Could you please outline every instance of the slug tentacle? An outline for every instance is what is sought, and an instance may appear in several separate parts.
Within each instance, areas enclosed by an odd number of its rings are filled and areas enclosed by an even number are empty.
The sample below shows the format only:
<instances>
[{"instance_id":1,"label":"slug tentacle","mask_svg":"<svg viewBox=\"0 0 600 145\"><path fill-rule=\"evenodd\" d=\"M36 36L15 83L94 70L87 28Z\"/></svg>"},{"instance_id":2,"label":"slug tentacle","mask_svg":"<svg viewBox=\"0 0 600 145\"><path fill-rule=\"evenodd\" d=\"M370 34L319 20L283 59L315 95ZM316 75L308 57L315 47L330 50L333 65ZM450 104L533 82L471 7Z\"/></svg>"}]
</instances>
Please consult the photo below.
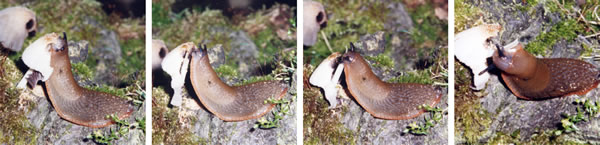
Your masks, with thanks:
<instances>
[{"instance_id":1,"label":"slug tentacle","mask_svg":"<svg viewBox=\"0 0 600 145\"><path fill-rule=\"evenodd\" d=\"M287 85L278 81L263 81L241 86L232 87L222 82L210 64L206 49L206 45L202 48L193 48L191 54L190 71L190 79L195 92L197 95L201 103L211 112L221 119L227 121L239 121L257 118L269 112L274 106L274 104L268 104L264 101L270 98L275 99L281 99L287 91Z\"/></svg>"},{"instance_id":2,"label":"slug tentacle","mask_svg":"<svg viewBox=\"0 0 600 145\"><path fill-rule=\"evenodd\" d=\"M396 120L403 119L410 119L418 116L425 111L418 106L425 105L433 106L439 102L441 98L441 93L432 86L428 85L408 83L404 84L388 83L382 81L372 72L370 67L364 59L357 52L347 52L343 57L344 69L347 87L351 94L364 109L374 116L379 118Z\"/></svg>"},{"instance_id":3,"label":"slug tentacle","mask_svg":"<svg viewBox=\"0 0 600 145\"><path fill-rule=\"evenodd\" d=\"M507 48L504 52L499 51L493 55L493 60L495 65L502 70L502 78L508 87L517 97L528 100L541 100L565 96L574 94L583 95L597 86L600 81L598 77L600 73L595 66L584 61L575 59L561 58L537 58L523 50L523 46L516 41L504 47ZM499 53L505 53L508 57L502 58Z\"/></svg>"}]
</instances>

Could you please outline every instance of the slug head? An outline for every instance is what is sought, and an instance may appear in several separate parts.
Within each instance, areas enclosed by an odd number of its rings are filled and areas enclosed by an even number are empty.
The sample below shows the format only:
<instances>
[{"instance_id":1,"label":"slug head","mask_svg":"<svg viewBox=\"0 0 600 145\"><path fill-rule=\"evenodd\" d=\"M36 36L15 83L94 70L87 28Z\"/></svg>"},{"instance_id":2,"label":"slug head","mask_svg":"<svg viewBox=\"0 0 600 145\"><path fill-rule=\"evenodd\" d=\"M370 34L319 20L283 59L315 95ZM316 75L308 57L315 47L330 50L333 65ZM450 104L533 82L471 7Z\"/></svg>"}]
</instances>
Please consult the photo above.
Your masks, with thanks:
<instances>
[{"instance_id":1,"label":"slug head","mask_svg":"<svg viewBox=\"0 0 600 145\"><path fill-rule=\"evenodd\" d=\"M187 57L191 57L193 59L201 59L205 57L206 55L207 57L207 46L205 45L198 44L198 46L192 48L190 56ZM186 57L185 55L184 57Z\"/></svg>"},{"instance_id":2,"label":"slug head","mask_svg":"<svg viewBox=\"0 0 600 145\"><path fill-rule=\"evenodd\" d=\"M506 73L517 76L524 79L530 78L534 74L536 66L536 58L524 50L522 44L519 43L517 39L511 43L503 47L496 43L497 50L492 57L494 66Z\"/></svg>"},{"instance_id":3,"label":"slug head","mask_svg":"<svg viewBox=\"0 0 600 145\"><path fill-rule=\"evenodd\" d=\"M55 36L57 35L51 36L46 38L49 43L47 43L48 51L49 51L53 54L60 52L63 52L63 50L67 50L68 49L67 42L67 37L65 33L63 31L63 36Z\"/></svg>"},{"instance_id":4,"label":"slug head","mask_svg":"<svg viewBox=\"0 0 600 145\"><path fill-rule=\"evenodd\" d=\"M346 71L346 73L349 73L354 72L357 74L363 74L367 72L371 73L370 67L369 67L368 63L364 60L360 54L352 50L355 50L354 44L350 43L350 51L346 52L341 58L341 62L343 62L344 66L344 70L353 70L351 71Z\"/></svg>"}]
</instances>

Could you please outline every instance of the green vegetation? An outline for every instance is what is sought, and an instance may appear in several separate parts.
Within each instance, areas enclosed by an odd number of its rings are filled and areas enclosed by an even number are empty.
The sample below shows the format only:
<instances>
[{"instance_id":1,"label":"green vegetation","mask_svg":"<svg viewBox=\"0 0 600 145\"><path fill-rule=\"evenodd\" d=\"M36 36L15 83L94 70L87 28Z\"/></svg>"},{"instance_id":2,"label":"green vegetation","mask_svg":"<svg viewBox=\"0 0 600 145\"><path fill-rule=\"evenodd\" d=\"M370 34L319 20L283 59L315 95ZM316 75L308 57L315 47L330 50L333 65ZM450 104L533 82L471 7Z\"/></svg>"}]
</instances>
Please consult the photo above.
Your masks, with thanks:
<instances>
[{"instance_id":1,"label":"green vegetation","mask_svg":"<svg viewBox=\"0 0 600 145\"><path fill-rule=\"evenodd\" d=\"M75 63L71 64L72 68L72 72L76 75L82 77L80 78L87 81L91 81L93 79L94 73L85 63Z\"/></svg>"},{"instance_id":2,"label":"green vegetation","mask_svg":"<svg viewBox=\"0 0 600 145\"><path fill-rule=\"evenodd\" d=\"M411 32L411 37L414 42L413 47L419 48L423 48L418 50L418 56L422 56L426 55L435 54L432 52L440 49L433 49L433 47L439 47L439 45L447 44L448 22L438 19L435 15L433 9L434 9L433 5L427 4L417 6L416 8L408 8L409 13L411 13L411 17L414 23L415 28Z\"/></svg>"},{"instance_id":3,"label":"green vegetation","mask_svg":"<svg viewBox=\"0 0 600 145\"><path fill-rule=\"evenodd\" d=\"M479 8L464 2L466 0L454 0L455 10L455 23L454 27L455 33L457 33L467 29L467 26L475 26L482 23L483 22L476 22L480 17L478 16L483 13L481 9Z\"/></svg>"},{"instance_id":4,"label":"green vegetation","mask_svg":"<svg viewBox=\"0 0 600 145\"><path fill-rule=\"evenodd\" d=\"M534 41L532 41L525 46L525 50L529 52L534 55L540 55L544 56L548 55L548 49L552 48L552 46L561 40L574 40L578 34L584 32L584 27L578 24L575 19L571 19L560 22L552 27L549 32L543 32L539 35L538 35Z\"/></svg>"},{"instance_id":5,"label":"green vegetation","mask_svg":"<svg viewBox=\"0 0 600 145\"><path fill-rule=\"evenodd\" d=\"M267 129L272 128L276 128L280 126L280 120L284 120L283 119L284 116L289 115L290 111L290 106L292 101L288 100L284 98L284 99L275 100L275 99L270 98L263 103L268 104L274 104L276 105L272 112L273 116L272 120L271 118L268 119L265 117L260 118L256 123L254 127L255 128Z\"/></svg>"},{"instance_id":6,"label":"green vegetation","mask_svg":"<svg viewBox=\"0 0 600 145\"><path fill-rule=\"evenodd\" d=\"M376 63L370 64L374 67L381 68L384 70L389 70L394 68L394 61L390 56L390 54L380 53L382 54L380 54L376 56L365 56L365 59Z\"/></svg>"},{"instance_id":7,"label":"green vegetation","mask_svg":"<svg viewBox=\"0 0 600 145\"><path fill-rule=\"evenodd\" d=\"M482 136L489 128L492 122L492 118L491 114L481 107L481 104L476 100L472 100L467 102L463 102L459 105L456 106L457 113L456 116L456 122L455 130L463 130L456 133L462 132L462 136L466 139L467 144L477 144L482 137Z\"/></svg>"},{"instance_id":8,"label":"green vegetation","mask_svg":"<svg viewBox=\"0 0 600 145\"><path fill-rule=\"evenodd\" d=\"M135 105L139 107L142 105L146 97L145 91L143 90L142 85L142 84L146 82L142 79L137 79L137 81L133 84L124 88L117 88L110 86L85 86L83 87L94 91L102 92L114 95L128 100L132 100L134 104ZM146 75L144 74L139 74L142 75Z\"/></svg>"},{"instance_id":9,"label":"green vegetation","mask_svg":"<svg viewBox=\"0 0 600 145\"><path fill-rule=\"evenodd\" d=\"M170 97L162 88L153 88L153 92L152 117L153 121L152 126L152 144L158 144L162 143L169 144L205 144L210 140L203 138L199 137L191 132L190 128L183 128L181 122L178 117L179 111L176 109L171 109L167 107Z\"/></svg>"},{"instance_id":10,"label":"green vegetation","mask_svg":"<svg viewBox=\"0 0 600 145\"><path fill-rule=\"evenodd\" d=\"M109 118L116 123L116 128L112 129L104 134L101 130L97 130L93 133L87 136L86 138L90 139L97 143L101 144L105 144L112 145L113 142L120 139L122 137L130 132L130 129L138 129L143 131L144 130L143 126L145 126L145 118L140 119L136 119L136 123L129 123L129 122L125 120L121 120L115 115L108 115L107 118Z\"/></svg>"},{"instance_id":11,"label":"green vegetation","mask_svg":"<svg viewBox=\"0 0 600 145\"><path fill-rule=\"evenodd\" d=\"M15 144L37 144L37 138L39 138L40 130L38 129L30 123L25 115L25 110L20 108L20 96L22 92L22 89L17 89L14 83L19 81L23 74L18 70L13 62L9 60L4 54L0 54L0 68L4 68L0 72L0 114L3 114L0 118L0 124L3 124L0 128L0 143ZM25 102L23 107L31 109L35 107L35 104Z\"/></svg>"},{"instance_id":12,"label":"green vegetation","mask_svg":"<svg viewBox=\"0 0 600 145\"><path fill-rule=\"evenodd\" d=\"M357 41L361 35L371 34L377 31L382 31L384 22L388 12L389 11L384 2L379 1L357 0L352 0L348 1L344 0L331 0L329 1L319 0L325 7L327 13L331 15L325 28L321 29L321 31L318 35L318 41L308 50L304 51L305 60L310 60L310 65L316 65L332 53L326 45L325 41L323 41L323 36L327 37L333 52L344 52L349 47L349 43ZM357 11L361 11L361 13L356 13Z\"/></svg>"},{"instance_id":13,"label":"green vegetation","mask_svg":"<svg viewBox=\"0 0 600 145\"><path fill-rule=\"evenodd\" d=\"M227 80L233 79L239 77L239 74L236 68L231 67L233 66L227 65L222 65L214 69L218 76L224 77Z\"/></svg>"},{"instance_id":14,"label":"green vegetation","mask_svg":"<svg viewBox=\"0 0 600 145\"><path fill-rule=\"evenodd\" d=\"M332 111L328 111L327 109L329 105L328 103L321 94L320 89L316 87L310 87L306 85L304 87L303 117L304 116L303 122L304 128L304 144L356 144L357 140L356 133L349 129L344 126L337 117L332 117L333 113ZM304 68L304 74L307 75L311 74L313 69L309 66L307 64ZM341 113L347 112L347 106L342 106Z\"/></svg>"},{"instance_id":15,"label":"green vegetation","mask_svg":"<svg viewBox=\"0 0 600 145\"><path fill-rule=\"evenodd\" d=\"M409 125L403 132L405 133L409 133L417 135L426 135L429 133L429 129L435 127L435 125L443 119L443 110L437 107L433 107L426 105L421 105L423 106L419 106L419 108L423 109L427 112L431 113L429 117L424 119L424 123L414 122Z\"/></svg>"},{"instance_id":16,"label":"green vegetation","mask_svg":"<svg viewBox=\"0 0 600 145\"><path fill-rule=\"evenodd\" d=\"M567 114L563 114L563 118L564 117L561 121L561 128L553 131L553 135L558 136L562 134L567 133L575 132L579 130L576 125L578 123L583 121L587 122L590 118L597 117L599 112L600 104L599 102L594 102L587 100L580 100L578 99L574 101L574 104L579 105L576 110L576 114L572 115ZM587 118L586 116L587 113Z\"/></svg>"}]
</instances>

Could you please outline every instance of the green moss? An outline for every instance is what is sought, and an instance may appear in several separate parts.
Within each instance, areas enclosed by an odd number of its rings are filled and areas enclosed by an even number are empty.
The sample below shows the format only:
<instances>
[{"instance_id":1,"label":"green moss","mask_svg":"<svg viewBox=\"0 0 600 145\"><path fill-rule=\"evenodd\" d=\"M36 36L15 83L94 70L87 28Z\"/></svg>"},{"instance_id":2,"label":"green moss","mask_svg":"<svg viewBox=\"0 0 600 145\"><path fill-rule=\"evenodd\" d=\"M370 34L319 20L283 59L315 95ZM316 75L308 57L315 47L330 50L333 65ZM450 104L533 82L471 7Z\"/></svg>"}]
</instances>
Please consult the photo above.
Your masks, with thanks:
<instances>
[{"instance_id":1,"label":"green moss","mask_svg":"<svg viewBox=\"0 0 600 145\"><path fill-rule=\"evenodd\" d=\"M388 82L397 83L412 83L429 84L433 84L434 81L430 75L431 73L427 70L416 70L418 71L414 71L406 72L401 75L388 80Z\"/></svg>"},{"instance_id":2,"label":"green moss","mask_svg":"<svg viewBox=\"0 0 600 145\"><path fill-rule=\"evenodd\" d=\"M124 88L118 88L111 86L106 85L96 86L82 86L82 87L95 91L102 92L117 96L128 100L132 100L134 104L134 105L141 106L144 101L146 97L145 92L141 86L145 83L145 79L138 79L130 85ZM140 78L140 75L145 75L144 73L140 73L136 78Z\"/></svg>"},{"instance_id":3,"label":"green moss","mask_svg":"<svg viewBox=\"0 0 600 145\"><path fill-rule=\"evenodd\" d=\"M152 126L152 140L153 144L205 144L211 141L207 140L209 139L202 138L192 133L190 129L182 127L183 126L180 122L178 116L179 112L175 109L167 108L170 96L161 88L153 88L152 95L153 93L152 116L153 121Z\"/></svg>"},{"instance_id":4,"label":"green moss","mask_svg":"<svg viewBox=\"0 0 600 145\"><path fill-rule=\"evenodd\" d=\"M218 76L223 77L227 78L225 79L230 79L237 78L239 75L236 68L233 67L229 65L222 65L218 67L215 70Z\"/></svg>"},{"instance_id":5,"label":"green moss","mask_svg":"<svg viewBox=\"0 0 600 145\"><path fill-rule=\"evenodd\" d=\"M365 59L369 60L376 63L372 63L372 65L373 67L382 68L385 70L389 70L394 68L394 60L387 54L383 53L376 56L365 56Z\"/></svg>"},{"instance_id":6,"label":"green moss","mask_svg":"<svg viewBox=\"0 0 600 145\"><path fill-rule=\"evenodd\" d=\"M223 16L221 11L208 9L203 11L189 10L185 10L176 15L168 9L162 9L167 11L168 14L176 17L170 17L172 23L165 23L153 30L153 39L159 39L164 41L168 48L174 48L179 45L186 42L191 42L198 43L202 42L208 46L213 46L217 44L222 44L226 52L230 50L231 48L230 44L231 40L227 34L222 32L220 29L233 30L239 30L239 28L233 27L232 24L227 17Z\"/></svg>"},{"instance_id":7,"label":"green moss","mask_svg":"<svg viewBox=\"0 0 600 145\"><path fill-rule=\"evenodd\" d=\"M236 85L236 86L240 85L244 85L253 83L262 81L275 80L275 77L274 77L270 75L266 75L264 76L253 76L237 84Z\"/></svg>"},{"instance_id":8,"label":"green moss","mask_svg":"<svg viewBox=\"0 0 600 145\"><path fill-rule=\"evenodd\" d=\"M561 40L572 40L576 38L578 34L584 32L584 27L578 23L576 19L570 19L560 22L552 27L549 32L543 32L537 36L535 40L529 43L525 46L525 50L534 55L540 55L545 56L549 53L547 49L551 49L554 44Z\"/></svg>"},{"instance_id":9,"label":"green moss","mask_svg":"<svg viewBox=\"0 0 600 145\"><path fill-rule=\"evenodd\" d=\"M455 24L454 28L456 33L460 32L468 28L466 27L469 26L473 26L472 24L477 20L478 20L481 14L482 14L482 10L481 9L470 4L463 2L466 0L456 0L454 1L455 9Z\"/></svg>"},{"instance_id":10,"label":"green moss","mask_svg":"<svg viewBox=\"0 0 600 145\"><path fill-rule=\"evenodd\" d=\"M19 97L21 94L22 90L16 88L15 84L23 75L16 67L14 63L6 58L4 54L0 54L0 62L4 62L0 66L3 69L0 73L0 113L4 117L0 117L0 124L3 124L0 128L0 143L17 144L37 144L37 138L39 137L40 131L31 124L25 115L25 111L19 108ZM36 105L29 101L25 101L25 107L30 109Z\"/></svg>"},{"instance_id":11,"label":"green moss","mask_svg":"<svg viewBox=\"0 0 600 145\"><path fill-rule=\"evenodd\" d=\"M490 114L486 110L482 108L478 101L474 100L469 102L462 103L461 105L456 107L457 118L455 130L462 129L462 135L466 140L467 143L471 144L478 143L479 141L487 131L492 123L492 119ZM456 131L459 132L461 131Z\"/></svg>"},{"instance_id":12,"label":"green moss","mask_svg":"<svg viewBox=\"0 0 600 145\"><path fill-rule=\"evenodd\" d=\"M510 135L503 132L497 132L495 136L489 140L489 143L492 144L521 144L518 135L517 136L513 136L513 134L510 134ZM517 132L516 130L515 132Z\"/></svg>"},{"instance_id":13,"label":"green moss","mask_svg":"<svg viewBox=\"0 0 600 145\"><path fill-rule=\"evenodd\" d=\"M434 47L437 41L444 41L447 36L447 22L441 20L437 18L432 10L433 6L429 4L419 5L419 6L415 8L408 8L412 19L415 24L415 28L411 32L412 39L415 43L412 45L420 48L425 47ZM446 41L441 43L447 43Z\"/></svg>"},{"instance_id":14,"label":"green moss","mask_svg":"<svg viewBox=\"0 0 600 145\"><path fill-rule=\"evenodd\" d=\"M304 127L304 143L312 145L315 144L356 144L357 140L357 134L351 130L343 126L339 118L333 116L333 111L328 111L327 108L329 105L322 95L318 87L309 87L305 85L304 88L303 123ZM304 70L305 70L304 74L310 74L312 69L305 67ZM347 112L347 108L345 105L340 113L343 113Z\"/></svg>"},{"instance_id":15,"label":"green moss","mask_svg":"<svg viewBox=\"0 0 600 145\"><path fill-rule=\"evenodd\" d=\"M349 43L357 41L360 36L383 30L383 25L385 22L385 18L390 10L386 7L386 3L379 1L357 0L345 1L347 0L318 0L327 8L325 8L331 16L326 27L320 30L317 42L310 48L312 49L304 51L305 60L310 60L309 64L316 65L332 53L331 52L323 39L322 32L327 38L333 52L344 52L349 47Z\"/></svg>"},{"instance_id":16,"label":"green moss","mask_svg":"<svg viewBox=\"0 0 600 145\"><path fill-rule=\"evenodd\" d=\"M275 56L272 54L275 54L281 51L282 49L287 48L294 48L296 45L295 41L285 41L280 39L275 32L274 28L273 27L269 27L259 32L255 35L251 35L252 38L257 46L259 50L259 55L257 59L257 62L261 64L273 62L275 61ZM290 35L292 34L287 34Z\"/></svg>"},{"instance_id":17,"label":"green moss","mask_svg":"<svg viewBox=\"0 0 600 145\"><path fill-rule=\"evenodd\" d=\"M122 51L122 58L117 66L118 73L117 77L121 78L121 80L127 80L131 81L130 75L136 72L143 71L145 68L145 37L143 34L140 39L126 40L120 40Z\"/></svg>"},{"instance_id":18,"label":"green moss","mask_svg":"<svg viewBox=\"0 0 600 145\"><path fill-rule=\"evenodd\" d=\"M71 64L74 75L80 76L82 79L87 80L92 80L94 76L94 72L84 63L75 63Z\"/></svg>"}]
</instances>

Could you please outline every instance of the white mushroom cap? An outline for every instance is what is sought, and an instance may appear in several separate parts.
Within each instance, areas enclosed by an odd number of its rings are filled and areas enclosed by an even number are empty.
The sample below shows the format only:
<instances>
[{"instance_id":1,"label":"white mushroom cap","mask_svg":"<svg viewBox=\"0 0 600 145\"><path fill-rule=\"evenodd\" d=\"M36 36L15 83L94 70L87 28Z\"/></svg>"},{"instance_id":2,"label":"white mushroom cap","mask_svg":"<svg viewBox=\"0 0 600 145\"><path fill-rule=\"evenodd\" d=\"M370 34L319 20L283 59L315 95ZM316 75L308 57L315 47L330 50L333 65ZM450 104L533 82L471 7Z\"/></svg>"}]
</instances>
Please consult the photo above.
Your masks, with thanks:
<instances>
[{"instance_id":1,"label":"white mushroom cap","mask_svg":"<svg viewBox=\"0 0 600 145\"><path fill-rule=\"evenodd\" d=\"M317 36L318 32L320 29L321 25L327 22L327 16L324 9L323 5L317 2L311 1L304 1L304 17L303 15L304 21L303 23L304 27L304 40L303 44L307 46L312 46L317 40Z\"/></svg>"},{"instance_id":2,"label":"white mushroom cap","mask_svg":"<svg viewBox=\"0 0 600 145\"><path fill-rule=\"evenodd\" d=\"M187 74L190 60L189 54L194 46L193 42L188 42L180 45L167 54L161 64L163 70L168 73L171 77L171 86L174 91L174 95L172 99L170 104L174 106L181 106L182 100L182 90L185 82L185 78Z\"/></svg>"},{"instance_id":3,"label":"white mushroom cap","mask_svg":"<svg viewBox=\"0 0 600 145\"><path fill-rule=\"evenodd\" d=\"M471 28L461 32L455 35L455 55L457 59L471 69L473 74L474 84L474 90L480 90L484 88L490 76L489 72L485 72L479 76L479 72L484 71L487 67L487 58L491 57L495 51L495 47L487 41L489 38L498 36L499 31L501 30L501 26L498 24L485 24L475 27Z\"/></svg>"},{"instance_id":4,"label":"white mushroom cap","mask_svg":"<svg viewBox=\"0 0 600 145\"><path fill-rule=\"evenodd\" d=\"M24 51L22 57L23 62L30 68L41 73L43 77L42 81L46 81L52 73L54 69L50 66L51 60L51 56L50 52L56 50L61 49L63 46L68 44L63 44L63 40L59 36L58 34L54 33L49 33L38 39L28 46Z\"/></svg>"},{"instance_id":5,"label":"white mushroom cap","mask_svg":"<svg viewBox=\"0 0 600 145\"><path fill-rule=\"evenodd\" d=\"M309 79L309 83L318 87L323 88L325 95L326 100L330 103L330 108L337 106L337 102L336 98L338 94L338 88L336 87L339 83L339 79L343 70L343 63L338 64L335 68L336 63L336 59L342 55L336 52L332 54L327 58L322 61L312 74Z\"/></svg>"},{"instance_id":6,"label":"white mushroom cap","mask_svg":"<svg viewBox=\"0 0 600 145\"><path fill-rule=\"evenodd\" d=\"M0 11L0 42L1 46L8 49L12 51L17 51L21 50L24 41L30 33L33 35L35 34L37 28L37 24L34 12L24 7L18 6L14 7L10 7Z\"/></svg>"},{"instance_id":7,"label":"white mushroom cap","mask_svg":"<svg viewBox=\"0 0 600 145\"><path fill-rule=\"evenodd\" d=\"M168 52L168 50L165 44L162 40L153 40L152 43L152 70L154 70L160 68L161 64L162 61Z\"/></svg>"}]
</instances>

